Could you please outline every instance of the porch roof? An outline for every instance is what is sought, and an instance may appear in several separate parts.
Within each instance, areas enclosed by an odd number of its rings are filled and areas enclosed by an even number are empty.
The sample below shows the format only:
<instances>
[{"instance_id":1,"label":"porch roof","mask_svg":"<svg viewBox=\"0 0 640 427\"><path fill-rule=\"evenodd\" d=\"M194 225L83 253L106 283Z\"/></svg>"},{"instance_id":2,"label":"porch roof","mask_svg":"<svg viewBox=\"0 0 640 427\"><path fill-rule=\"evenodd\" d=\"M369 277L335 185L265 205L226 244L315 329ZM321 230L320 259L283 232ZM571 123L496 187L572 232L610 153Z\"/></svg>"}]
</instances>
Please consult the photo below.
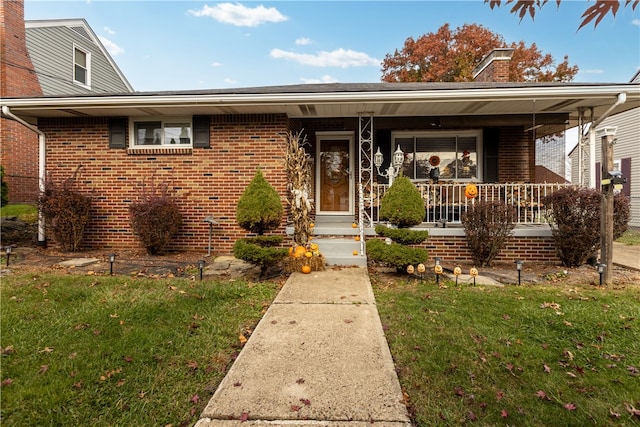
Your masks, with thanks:
<instances>
[{"instance_id":1,"label":"porch roof","mask_svg":"<svg viewBox=\"0 0 640 427\"><path fill-rule=\"evenodd\" d=\"M348 83L293 85L204 90L147 92L18 98L5 98L0 102L17 115L31 121L40 117L167 116L226 114L285 114L291 118L356 117L363 114L379 117L510 116L521 115L529 120L534 113L542 120L538 124L544 124L544 115L554 116L563 115L568 116L567 128L578 125L579 109L593 109L595 120L608 111L622 93L626 94L626 101L608 112L613 115L640 106L640 83L478 83L431 83Z\"/></svg>"}]
</instances>

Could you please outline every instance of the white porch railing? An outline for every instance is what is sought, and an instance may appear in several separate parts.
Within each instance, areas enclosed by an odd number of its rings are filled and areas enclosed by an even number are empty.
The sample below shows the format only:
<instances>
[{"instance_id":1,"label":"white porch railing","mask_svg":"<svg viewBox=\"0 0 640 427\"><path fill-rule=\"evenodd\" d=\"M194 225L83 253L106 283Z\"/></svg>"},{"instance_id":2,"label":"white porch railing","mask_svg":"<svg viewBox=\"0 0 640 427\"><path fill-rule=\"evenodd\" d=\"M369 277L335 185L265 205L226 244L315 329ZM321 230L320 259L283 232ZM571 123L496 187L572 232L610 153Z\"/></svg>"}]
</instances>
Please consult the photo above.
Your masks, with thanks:
<instances>
[{"instance_id":1,"label":"white porch railing","mask_svg":"<svg viewBox=\"0 0 640 427\"><path fill-rule=\"evenodd\" d=\"M544 197L562 188L574 186L573 184L538 184L510 183L508 184L476 184L478 191L477 201L496 201L501 200L515 208L517 224L538 224L545 223L544 208L542 201ZM465 191L466 183L437 184L423 183L415 183L420 191L426 207L425 223L435 223L445 221L449 223L461 223L461 215L474 201L465 198ZM387 189L389 185L373 183L373 207L365 206L365 209L371 209L373 222L377 224L380 220L378 210L379 202Z\"/></svg>"}]
</instances>

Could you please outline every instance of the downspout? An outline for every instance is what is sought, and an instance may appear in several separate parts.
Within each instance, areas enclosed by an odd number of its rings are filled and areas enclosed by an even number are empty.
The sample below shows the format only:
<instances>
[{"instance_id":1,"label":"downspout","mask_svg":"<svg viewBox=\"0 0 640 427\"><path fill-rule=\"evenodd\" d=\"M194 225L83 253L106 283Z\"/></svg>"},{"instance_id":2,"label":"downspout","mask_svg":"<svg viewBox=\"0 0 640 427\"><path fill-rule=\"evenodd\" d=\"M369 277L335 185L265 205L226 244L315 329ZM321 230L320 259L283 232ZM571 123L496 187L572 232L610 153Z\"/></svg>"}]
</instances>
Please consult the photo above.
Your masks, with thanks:
<instances>
[{"instance_id":1,"label":"downspout","mask_svg":"<svg viewBox=\"0 0 640 427\"><path fill-rule=\"evenodd\" d=\"M39 146L39 169L38 174L40 195L44 192L44 187L46 168L46 137L44 133L36 127L17 116L13 114L8 106L2 105L2 115L14 120L18 122L29 129L38 134ZM44 218L39 208L38 213L38 246L45 246L46 242Z\"/></svg>"},{"instance_id":2,"label":"downspout","mask_svg":"<svg viewBox=\"0 0 640 427\"><path fill-rule=\"evenodd\" d=\"M603 114L590 125L588 135L590 141L589 170L589 188L597 188L597 183L595 183L595 130L610 114L617 106L625 103L627 97L625 92L618 93L618 95L615 103L608 108Z\"/></svg>"}]
</instances>

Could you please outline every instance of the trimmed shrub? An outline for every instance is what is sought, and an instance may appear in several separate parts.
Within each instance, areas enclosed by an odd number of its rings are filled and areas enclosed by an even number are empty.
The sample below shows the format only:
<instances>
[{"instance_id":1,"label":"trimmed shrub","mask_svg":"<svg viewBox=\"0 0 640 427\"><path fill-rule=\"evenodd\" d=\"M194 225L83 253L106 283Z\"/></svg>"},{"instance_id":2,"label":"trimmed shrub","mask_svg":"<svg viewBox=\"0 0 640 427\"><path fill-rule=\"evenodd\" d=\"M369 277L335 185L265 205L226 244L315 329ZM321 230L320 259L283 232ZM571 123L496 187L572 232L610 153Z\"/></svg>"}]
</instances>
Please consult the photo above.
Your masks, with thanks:
<instances>
[{"instance_id":1,"label":"trimmed shrub","mask_svg":"<svg viewBox=\"0 0 640 427\"><path fill-rule=\"evenodd\" d=\"M420 263L426 263L428 253L426 249L416 248L396 243L387 244L383 241L379 239L369 239L366 244L367 253L368 257L374 260L396 268L397 272L405 272L408 265L416 265Z\"/></svg>"},{"instance_id":2,"label":"trimmed shrub","mask_svg":"<svg viewBox=\"0 0 640 427\"><path fill-rule=\"evenodd\" d=\"M8 185L4 179L5 174L3 166L0 166L0 207L4 206L8 204Z\"/></svg>"},{"instance_id":3,"label":"trimmed shrub","mask_svg":"<svg viewBox=\"0 0 640 427\"><path fill-rule=\"evenodd\" d=\"M514 219L515 212L513 208L501 201L480 201L472 204L468 208L462 215L461 219L465 232L466 240L474 261L480 266L490 266L505 245L515 226Z\"/></svg>"},{"instance_id":4,"label":"trimmed shrub","mask_svg":"<svg viewBox=\"0 0 640 427\"><path fill-rule=\"evenodd\" d=\"M417 225L423 222L426 213L425 206L418 188L407 177L401 176L394 180L392 185L383 196L380 202L380 209L379 211L380 219L391 222L401 228L406 228Z\"/></svg>"},{"instance_id":5,"label":"trimmed shrub","mask_svg":"<svg viewBox=\"0 0 640 427\"><path fill-rule=\"evenodd\" d=\"M413 230L405 228L398 229L396 228L389 228L382 224L378 224L374 229L379 236L391 238L394 242L404 245L412 245L421 243L428 238L428 230Z\"/></svg>"},{"instance_id":6,"label":"trimmed shrub","mask_svg":"<svg viewBox=\"0 0 640 427\"><path fill-rule=\"evenodd\" d=\"M156 185L152 182L147 185L144 181L141 185L142 190L138 201L131 204L129 208L132 231L137 235L142 244L150 255L160 254L164 251L180 228L182 224L182 218L176 198L170 194L166 183Z\"/></svg>"},{"instance_id":7,"label":"trimmed shrub","mask_svg":"<svg viewBox=\"0 0 640 427\"><path fill-rule=\"evenodd\" d=\"M547 215L551 220L550 225L552 232L557 254L563 264L568 267L580 266L590 259L595 259L597 252L600 248L601 239L600 228L601 205L602 195L598 190L580 187L571 187L561 189L546 197L542 201L547 208ZM614 239L620 237L627 228L627 224L630 216L629 202L627 197L618 193L614 198Z\"/></svg>"},{"instance_id":8,"label":"trimmed shrub","mask_svg":"<svg viewBox=\"0 0 640 427\"><path fill-rule=\"evenodd\" d=\"M288 255L288 249L284 248L274 247L283 242L282 236L259 236L255 238L240 239L235 242L233 252L235 257L251 263L260 266L261 270L261 278L270 266L271 267L282 261ZM263 238L268 237L268 239Z\"/></svg>"},{"instance_id":9,"label":"trimmed shrub","mask_svg":"<svg viewBox=\"0 0 640 427\"><path fill-rule=\"evenodd\" d=\"M261 235L267 232L275 229L280 225L284 210L280 197L276 190L268 183L258 168L252 180L241 196L238 202L236 214L236 220L239 226L248 231Z\"/></svg>"},{"instance_id":10,"label":"trimmed shrub","mask_svg":"<svg viewBox=\"0 0 640 427\"><path fill-rule=\"evenodd\" d=\"M90 213L92 202L91 196L82 194L77 187L77 182L76 178L78 170L71 177L58 181L48 178L44 184L44 190L39 199L39 208L45 220L46 227L53 234L55 241L59 243L64 251L74 252L80 248L85 228L91 217Z\"/></svg>"}]
</instances>

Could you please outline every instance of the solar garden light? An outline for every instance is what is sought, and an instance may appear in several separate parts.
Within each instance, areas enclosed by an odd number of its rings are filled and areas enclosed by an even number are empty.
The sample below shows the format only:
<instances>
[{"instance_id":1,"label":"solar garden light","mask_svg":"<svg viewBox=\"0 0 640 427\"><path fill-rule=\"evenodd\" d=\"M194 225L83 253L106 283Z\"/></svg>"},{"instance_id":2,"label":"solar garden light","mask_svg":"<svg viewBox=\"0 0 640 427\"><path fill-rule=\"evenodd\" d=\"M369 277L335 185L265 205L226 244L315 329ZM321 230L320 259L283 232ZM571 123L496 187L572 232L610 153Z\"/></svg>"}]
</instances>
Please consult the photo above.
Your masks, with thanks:
<instances>
[{"instance_id":1,"label":"solar garden light","mask_svg":"<svg viewBox=\"0 0 640 427\"><path fill-rule=\"evenodd\" d=\"M200 280L201 282L203 279L203 270L205 265L205 261L202 259L198 261L199 274Z\"/></svg>"},{"instance_id":2,"label":"solar garden light","mask_svg":"<svg viewBox=\"0 0 640 427\"><path fill-rule=\"evenodd\" d=\"M414 273L415 270L413 265L409 265L406 270L409 275L415 274Z\"/></svg>"},{"instance_id":3,"label":"solar garden light","mask_svg":"<svg viewBox=\"0 0 640 427\"><path fill-rule=\"evenodd\" d=\"M425 264L421 263L417 265L417 270L420 276L420 280L422 281L423 280L423 276L426 270Z\"/></svg>"},{"instance_id":4,"label":"solar garden light","mask_svg":"<svg viewBox=\"0 0 640 427\"><path fill-rule=\"evenodd\" d=\"M473 285L475 288L476 284L476 278L479 274L477 268L473 267L470 270L470 274L473 278Z\"/></svg>"},{"instance_id":5,"label":"solar garden light","mask_svg":"<svg viewBox=\"0 0 640 427\"><path fill-rule=\"evenodd\" d=\"M436 284L439 285L439 282L440 276L443 272L443 269L441 265L441 259L440 257L436 257L434 258L435 262L434 271L436 275Z\"/></svg>"},{"instance_id":6,"label":"solar garden light","mask_svg":"<svg viewBox=\"0 0 640 427\"><path fill-rule=\"evenodd\" d=\"M10 264L10 258L12 251L12 250L11 246L7 246L6 249L6 255L7 259L6 264L8 268Z\"/></svg>"},{"instance_id":7,"label":"solar garden light","mask_svg":"<svg viewBox=\"0 0 640 427\"><path fill-rule=\"evenodd\" d=\"M379 145L374 157L374 164L376 167L378 175L389 179L389 185L390 187L393 183L394 178L398 175L404 162L404 153L398 145L397 150L394 152L391 164L384 174L380 172L380 168L384 161L384 157L380 150Z\"/></svg>"},{"instance_id":8,"label":"solar garden light","mask_svg":"<svg viewBox=\"0 0 640 427\"><path fill-rule=\"evenodd\" d=\"M518 285L521 285L521 273L523 266L524 261L520 260L515 260L516 268L518 272Z\"/></svg>"},{"instance_id":9,"label":"solar garden light","mask_svg":"<svg viewBox=\"0 0 640 427\"><path fill-rule=\"evenodd\" d=\"M113 253L109 255L110 269L110 275L113 275L113 265L115 261L116 255L117 254Z\"/></svg>"},{"instance_id":10,"label":"solar garden light","mask_svg":"<svg viewBox=\"0 0 640 427\"><path fill-rule=\"evenodd\" d=\"M598 273L599 273L599 283L601 287L603 284L603 275L605 270L607 266L603 263L600 263L596 265Z\"/></svg>"},{"instance_id":11,"label":"solar garden light","mask_svg":"<svg viewBox=\"0 0 640 427\"><path fill-rule=\"evenodd\" d=\"M458 277L462 272L461 268L459 267L455 267L453 272L455 276L456 280L456 287L458 287Z\"/></svg>"}]
</instances>

